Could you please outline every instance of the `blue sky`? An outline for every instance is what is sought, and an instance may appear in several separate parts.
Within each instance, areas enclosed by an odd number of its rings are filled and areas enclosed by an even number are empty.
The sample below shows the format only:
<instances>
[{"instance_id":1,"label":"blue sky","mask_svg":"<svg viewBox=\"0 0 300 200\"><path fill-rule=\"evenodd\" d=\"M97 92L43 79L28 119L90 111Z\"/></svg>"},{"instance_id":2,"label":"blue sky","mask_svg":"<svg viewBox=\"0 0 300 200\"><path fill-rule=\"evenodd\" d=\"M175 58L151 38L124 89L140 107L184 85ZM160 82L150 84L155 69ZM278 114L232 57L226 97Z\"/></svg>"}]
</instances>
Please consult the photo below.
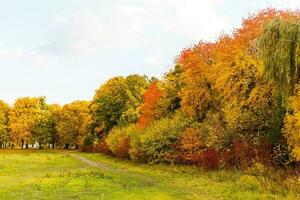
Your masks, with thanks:
<instances>
[{"instance_id":1,"label":"blue sky","mask_svg":"<svg viewBox=\"0 0 300 200\"><path fill-rule=\"evenodd\" d=\"M100 85L113 76L136 73L160 77L172 67L173 61L182 49L201 40L213 40L222 32L230 33L235 28L240 26L242 18L259 9L270 7L296 9L300 7L300 0L208 0L84 0L25 0L0 0L0 23L1 27L0 36L0 98L12 104L16 98L27 96L46 96L49 103L58 103L62 104L79 99L92 99L94 92Z\"/></svg>"}]
</instances>

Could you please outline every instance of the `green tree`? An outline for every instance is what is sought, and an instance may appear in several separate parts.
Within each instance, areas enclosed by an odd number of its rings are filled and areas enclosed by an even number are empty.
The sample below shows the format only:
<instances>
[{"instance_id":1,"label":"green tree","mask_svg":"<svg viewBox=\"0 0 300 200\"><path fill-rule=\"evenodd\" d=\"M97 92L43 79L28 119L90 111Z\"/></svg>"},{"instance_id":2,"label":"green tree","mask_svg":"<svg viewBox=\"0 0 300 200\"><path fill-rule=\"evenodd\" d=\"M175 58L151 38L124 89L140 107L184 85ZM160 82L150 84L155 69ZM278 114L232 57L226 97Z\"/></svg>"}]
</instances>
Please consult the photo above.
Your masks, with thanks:
<instances>
[{"instance_id":1,"label":"green tree","mask_svg":"<svg viewBox=\"0 0 300 200\"><path fill-rule=\"evenodd\" d=\"M123 77L116 77L109 80L98 89L93 99L91 107L92 119L95 125L95 133L108 133L114 126L119 125L123 126L130 123L136 122L139 116L138 108L142 102L143 96L142 96L149 84L148 79L144 76L132 75L125 78Z\"/></svg>"},{"instance_id":2,"label":"green tree","mask_svg":"<svg viewBox=\"0 0 300 200\"><path fill-rule=\"evenodd\" d=\"M52 144L52 148L54 148L55 142L57 138L57 134L56 131L55 126L57 122L57 112L59 111L60 107L60 106L55 104L51 105L43 104L42 107L42 112L36 117L35 122L32 129L32 141L34 142L38 142L39 144L39 148L42 148L42 144Z\"/></svg>"},{"instance_id":3,"label":"green tree","mask_svg":"<svg viewBox=\"0 0 300 200\"><path fill-rule=\"evenodd\" d=\"M299 82L300 76L300 20L296 18L277 18L272 21L266 26L262 35L259 41L259 45L262 58L264 62L265 69L265 73L268 79L274 80L278 83L279 87L284 99L295 93L295 85Z\"/></svg>"}]
</instances>

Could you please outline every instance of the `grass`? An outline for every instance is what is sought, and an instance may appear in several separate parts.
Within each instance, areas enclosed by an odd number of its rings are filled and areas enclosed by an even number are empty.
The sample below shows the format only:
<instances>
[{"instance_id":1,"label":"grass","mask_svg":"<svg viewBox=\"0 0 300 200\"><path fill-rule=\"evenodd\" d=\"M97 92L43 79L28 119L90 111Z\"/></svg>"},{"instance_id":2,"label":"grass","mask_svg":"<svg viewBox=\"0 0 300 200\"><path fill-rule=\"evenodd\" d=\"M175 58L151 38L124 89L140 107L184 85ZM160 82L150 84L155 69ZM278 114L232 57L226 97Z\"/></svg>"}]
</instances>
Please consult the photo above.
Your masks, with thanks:
<instances>
[{"instance_id":1,"label":"grass","mask_svg":"<svg viewBox=\"0 0 300 200\"><path fill-rule=\"evenodd\" d=\"M191 166L185 166L154 164L139 164L124 160L117 159L99 154L95 154L75 152L56 151L10 150L0 150L0 199L77 199L89 199L93 200L98 199L126 199L130 200L139 199L145 200L150 199L164 200L165 199L206 199L204 200L214 199L300 199L299 191L292 187L287 187L261 176L250 175L244 172L236 171L225 171L221 170L210 172ZM98 166L92 165L77 158L79 157L91 161Z\"/></svg>"}]
</instances>

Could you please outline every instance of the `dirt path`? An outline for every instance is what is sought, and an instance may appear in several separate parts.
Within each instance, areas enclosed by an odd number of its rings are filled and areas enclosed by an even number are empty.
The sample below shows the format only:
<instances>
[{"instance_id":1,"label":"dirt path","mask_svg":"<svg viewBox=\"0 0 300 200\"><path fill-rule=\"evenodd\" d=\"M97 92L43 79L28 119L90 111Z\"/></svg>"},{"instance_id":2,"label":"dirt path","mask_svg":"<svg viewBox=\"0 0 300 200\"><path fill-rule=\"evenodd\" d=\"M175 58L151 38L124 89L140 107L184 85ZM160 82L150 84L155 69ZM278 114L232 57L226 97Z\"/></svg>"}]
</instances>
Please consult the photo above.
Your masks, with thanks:
<instances>
[{"instance_id":1,"label":"dirt path","mask_svg":"<svg viewBox=\"0 0 300 200\"><path fill-rule=\"evenodd\" d=\"M89 165L90 166L96 167L100 169L107 170L112 168L110 166L106 164L93 161L86 158L85 157L73 154L67 154L74 158L83 162Z\"/></svg>"}]
</instances>

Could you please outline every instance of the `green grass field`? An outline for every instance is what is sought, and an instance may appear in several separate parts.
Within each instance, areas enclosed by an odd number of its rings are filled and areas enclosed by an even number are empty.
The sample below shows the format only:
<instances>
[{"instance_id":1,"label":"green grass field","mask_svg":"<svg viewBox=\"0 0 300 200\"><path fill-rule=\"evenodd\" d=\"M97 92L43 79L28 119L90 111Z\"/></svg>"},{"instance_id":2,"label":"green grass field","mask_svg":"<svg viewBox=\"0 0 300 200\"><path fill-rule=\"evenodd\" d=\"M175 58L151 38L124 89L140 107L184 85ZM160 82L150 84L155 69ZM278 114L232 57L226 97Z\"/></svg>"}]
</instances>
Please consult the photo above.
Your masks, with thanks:
<instances>
[{"instance_id":1,"label":"green grass field","mask_svg":"<svg viewBox=\"0 0 300 200\"><path fill-rule=\"evenodd\" d=\"M139 164L113 158L99 154L92 154L76 152L54 151L12 150L0 150L0 199L6 200L31 199L89 199L93 200L98 199L126 199L130 200L139 199L145 200L150 199L164 200L165 199L206 199L297 199L297 190L283 186L263 177L259 177L236 171L218 171L210 172L194 167L151 164Z\"/></svg>"}]
</instances>

